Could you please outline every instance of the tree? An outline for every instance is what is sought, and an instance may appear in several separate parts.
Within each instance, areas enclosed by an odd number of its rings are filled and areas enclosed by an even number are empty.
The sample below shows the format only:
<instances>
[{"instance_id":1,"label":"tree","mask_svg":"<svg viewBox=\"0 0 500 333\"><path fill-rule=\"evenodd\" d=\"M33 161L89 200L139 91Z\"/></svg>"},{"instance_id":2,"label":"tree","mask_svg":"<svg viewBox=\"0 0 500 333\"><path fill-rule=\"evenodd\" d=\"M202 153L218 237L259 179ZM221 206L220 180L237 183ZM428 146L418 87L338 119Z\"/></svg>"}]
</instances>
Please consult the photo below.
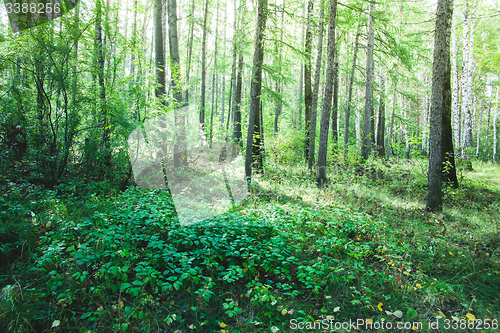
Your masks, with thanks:
<instances>
[{"instance_id":1,"label":"tree","mask_svg":"<svg viewBox=\"0 0 500 333\"><path fill-rule=\"evenodd\" d=\"M258 0L258 6L255 43L251 81L250 104L245 162L245 175L249 185L250 184L252 171L253 166L257 170L261 170L263 166L263 158L261 148L261 139L260 135L261 131L260 113L261 101L262 73L262 67L264 55L264 34L267 16L267 0Z\"/></svg>"},{"instance_id":2,"label":"tree","mask_svg":"<svg viewBox=\"0 0 500 333\"><path fill-rule=\"evenodd\" d=\"M496 106L495 111L493 118L493 162L497 162L497 142L498 138L497 127L497 119L499 111L499 92L500 88L497 86L496 102Z\"/></svg>"},{"instance_id":3,"label":"tree","mask_svg":"<svg viewBox=\"0 0 500 333\"><path fill-rule=\"evenodd\" d=\"M220 1L217 1L216 18L216 30L215 37L214 64L212 80L212 98L211 96L212 101L211 105L210 122L209 141L209 145L212 146L213 134L213 128L214 106L215 103L215 113L217 108L217 95L218 85L217 64L218 40L218 25L219 7Z\"/></svg>"},{"instance_id":4,"label":"tree","mask_svg":"<svg viewBox=\"0 0 500 333\"><path fill-rule=\"evenodd\" d=\"M186 75L186 82L188 86L188 87L185 91L185 97L184 99L186 104L189 103L189 82L191 67L192 54L194 34L194 23L195 21L193 17L190 18L189 37L189 44L187 52L188 52L188 57ZM192 0L191 9L191 16L195 15L194 14L194 10L195 2L196 1Z\"/></svg>"},{"instance_id":5,"label":"tree","mask_svg":"<svg viewBox=\"0 0 500 333\"><path fill-rule=\"evenodd\" d=\"M346 158L347 156L348 148L349 132L350 112L351 108L352 94L352 89L354 80L356 65L357 55L359 44L360 29L359 26L355 38L354 51L353 56L351 73L349 82L347 86L347 99L345 113L344 136L344 154Z\"/></svg>"},{"instance_id":6,"label":"tree","mask_svg":"<svg viewBox=\"0 0 500 333\"><path fill-rule=\"evenodd\" d=\"M442 205L441 176L443 167L442 162L442 147L441 140L443 108L452 108L450 104L445 105L446 83L446 78L450 79L450 40L453 11L453 0L438 0L435 27L435 37L433 61L432 84L432 93L430 119L430 145L428 175L428 185L426 209L430 211L442 211Z\"/></svg>"},{"instance_id":7,"label":"tree","mask_svg":"<svg viewBox=\"0 0 500 333\"><path fill-rule=\"evenodd\" d=\"M311 108L311 117L309 137L308 146L309 144L308 155L308 169L312 170L314 162L315 153L316 137L317 109L321 72L321 63L323 44L324 16L324 9L321 5L319 25L318 28L318 48L316 60L315 71L315 76L313 90L313 96Z\"/></svg>"},{"instance_id":8,"label":"tree","mask_svg":"<svg viewBox=\"0 0 500 333\"><path fill-rule=\"evenodd\" d=\"M185 132L186 116L182 109L176 109L183 105L181 72L177 28L177 7L176 0L167 0L168 27L171 77L171 87L173 94L175 110L176 136L176 143L174 146L174 167L185 166L187 165L187 154L185 142L186 138Z\"/></svg>"},{"instance_id":9,"label":"tree","mask_svg":"<svg viewBox=\"0 0 500 333\"><path fill-rule=\"evenodd\" d=\"M207 32L207 28L208 6L209 0L205 0L205 6L203 24L202 50L201 77L201 87L200 116L199 120L201 125L202 130L204 130L205 122L205 104L206 82L206 48Z\"/></svg>"},{"instance_id":10,"label":"tree","mask_svg":"<svg viewBox=\"0 0 500 333\"><path fill-rule=\"evenodd\" d=\"M165 87L165 70L164 45L162 27L162 10L163 0L154 0L154 28L155 50L155 59L156 77L156 81L155 96L160 99L164 99L166 90ZM166 104L164 100L162 100L162 104Z\"/></svg>"},{"instance_id":11,"label":"tree","mask_svg":"<svg viewBox=\"0 0 500 333\"><path fill-rule=\"evenodd\" d=\"M453 80L452 87L452 104L453 126L453 135L455 146L458 148L460 145L460 123L459 98L459 78L457 66L457 59L458 47L457 49L456 15L454 15L453 20L452 26L451 49L451 56L452 76Z\"/></svg>"},{"instance_id":12,"label":"tree","mask_svg":"<svg viewBox=\"0 0 500 333\"><path fill-rule=\"evenodd\" d=\"M318 155L318 159L316 179L319 187L323 187L327 180L326 173L326 165L327 149L329 125L332 102L335 60L334 58L335 54L335 32L336 18L337 0L330 0L328 27L328 41L326 81L325 93L324 94L322 115L320 125L320 137Z\"/></svg>"},{"instance_id":13,"label":"tree","mask_svg":"<svg viewBox=\"0 0 500 333\"><path fill-rule=\"evenodd\" d=\"M361 153L363 160L367 160L370 154L372 142L372 138L374 134L371 126L372 122L372 90L373 82L374 64L373 60L374 38L373 15L375 11L375 4L371 1L368 23L368 37L366 59L366 71L365 94L365 99L363 119L362 148Z\"/></svg>"},{"instance_id":14,"label":"tree","mask_svg":"<svg viewBox=\"0 0 500 333\"><path fill-rule=\"evenodd\" d=\"M338 56L337 52L340 47L340 44L336 38L337 44L335 48L334 65L334 80L333 97L332 114L331 119L332 141L332 146L333 144L332 150L335 155L338 147L338 102L339 80L339 63Z\"/></svg>"},{"instance_id":15,"label":"tree","mask_svg":"<svg viewBox=\"0 0 500 333\"><path fill-rule=\"evenodd\" d=\"M380 83L381 89L380 95L379 110L378 117L377 138L377 153L380 158L385 158L385 95L385 72L382 66L380 77L381 85Z\"/></svg>"},{"instance_id":16,"label":"tree","mask_svg":"<svg viewBox=\"0 0 500 333\"><path fill-rule=\"evenodd\" d=\"M310 135L311 117L311 113L313 94L311 84L311 62L312 40L312 20L314 4L314 0L309 0L307 10L307 24L305 40L305 49L306 57L304 67L304 90L305 112L305 142L304 146L305 152L305 157L307 158L309 154L308 153L309 147L308 143Z\"/></svg>"},{"instance_id":17,"label":"tree","mask_svg":"<svg viewBox=\"0 0 500 333\"><path fill-rule=\"evenodd\" d=\"M469 16L469 2L466 0L465 4L464 21L463 50L463 77L462 75L463 83L462 85L463 89L463 95L462 112L464 119L464 123L462 134L463 138L463 142L461 142L462 152L462 158L465 159L468 170L472 170L471 158L472 154L472 117L471 113L472 91L472 67L473 51L474 29L474 12Z\"/></svg>"}]
</instances>

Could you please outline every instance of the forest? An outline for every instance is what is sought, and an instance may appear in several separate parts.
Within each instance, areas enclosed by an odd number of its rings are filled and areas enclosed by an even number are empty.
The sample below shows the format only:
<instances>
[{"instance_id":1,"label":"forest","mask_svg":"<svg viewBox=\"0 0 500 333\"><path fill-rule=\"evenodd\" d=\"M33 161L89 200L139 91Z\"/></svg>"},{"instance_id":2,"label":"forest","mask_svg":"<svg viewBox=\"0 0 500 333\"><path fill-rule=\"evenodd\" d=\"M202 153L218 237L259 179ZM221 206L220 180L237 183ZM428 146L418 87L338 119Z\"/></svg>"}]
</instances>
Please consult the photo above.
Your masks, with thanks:
<instances>
[{"instance_id":1,"label":"forest","mask_svg":"<svg viewBox=\"0 0 500 333\"><path fill-rule=\"evenodd\" d=\"M0 11L0 332L241 332L499 332L500 311L500 160L498 149L500 74L500 4L493 0L87 0L3 0Z\"/></svg>"}]
</instances>

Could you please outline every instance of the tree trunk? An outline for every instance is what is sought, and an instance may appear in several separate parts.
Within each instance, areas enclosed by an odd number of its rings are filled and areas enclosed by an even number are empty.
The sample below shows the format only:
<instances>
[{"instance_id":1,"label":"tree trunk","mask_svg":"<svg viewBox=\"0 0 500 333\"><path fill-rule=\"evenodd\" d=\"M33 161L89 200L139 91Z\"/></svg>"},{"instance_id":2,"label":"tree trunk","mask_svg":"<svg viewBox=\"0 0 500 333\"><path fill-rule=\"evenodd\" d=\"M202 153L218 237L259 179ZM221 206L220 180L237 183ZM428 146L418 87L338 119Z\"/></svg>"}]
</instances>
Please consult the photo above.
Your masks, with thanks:
<instances>
[{"instance_id":1,"label":"tree trunk","mask_svg":"<svg viewBox=\"0 0 500 333\"><path fill-rule=\"evenodd\" d=\"M430 211L442 211L442 194L441 190L442 180L442 131L443 109L452 105L445 105L446 86L449 87L450 83L445 83L446 79L450 80L450 47L449 42L451 31L451 22L453 14L453 0L438 0L436 17L432 83L432 95L430 121L430 147L428 177L428 187L426 209Z\"/></svg>"},{"instance_id":2,"label":"tree trunk","mask_svg":"<svg viewBox=\"0 0 500 333\"><path fill-rule=\"evenodd\" d=\"M180 63L179 48L177 28L177 17L176 0L167 0L168 29L169 41L170 62L171 74L171 89L173 93L174 105L177 108L183 106L182 87L181 70ZM186 121L186 116L182 109L175 109L174 113L176 129L176 142L174 145L174 167L185 166L187 165L187 155L185 127Z\"/></svg>"},{"instance_id":3,"label":"tree trunk","mask_svg":"<svg viewBox=\"0 0 500 333\"><path fill-rule=\"evenodd\" d=\"M479 159L480 143L480 138L482 126L483 109L483 105L480 105L479 112L479 117L477 123L478 128L477 133L477 137L476 154L476 159Z\"/></svg>"},{"instance_id":4,"label":"tree trunk","mask_svg":"<svg viewBox=\"0 0 500 333\"><path fill-rule=\"evenodd\" d=\"M279 116L281 115L283 108L283 99L281 95L282 89L282 81L278 78L275 84L276 92L280 95L280 99L276 101L274 117L274 133L277 134L278 128ZM281 76L282 72L281 68L282 64L282 54L280 51L281 49L279 43L275 43L275 51L278 56L279 76ZM285 4L285 0L283 0L282 7L281 37L281 41L283 40L284 32L284 22Z\"/></svg>"},{"instance_id":5,"label":"tree trunk","mask_svg":"<svg viewBox=\"0 0 500 333\"><path fill-rule=\"evenodd\" d=\"M340 44L336 38L337 44L335 47L334 66L334 87L333 92L332 115L331 119L332 141L332 151L334 155L337 153L338 143L338 102L339 80L339 73L338 75L339 70L338 51L340 47Z\"/></svg>"},{"instance_id":6,"label":"tree trunk","mask_svg":"<svg viewBox=\"0 0 500 333\"><path fill-rule=\"evenodd\" d=\"M350 114L352 97L352 89L353 85L356 66L357 55L359 44L360 29L359 26L356 35L354 48L353 61L350 78L349 82L347 86L347 100L345 112L344 136L344 155L347 159L348 148L349 130Z\"/></svg>"},{"instance_id":7,"label":"tree trunk","mask_svg":"<svg viewBox=\"0 0 500 333\"><path fill-rule=\"evenodd\" d=\"M458 49L457 45L456 26L456 15L454 15L453 20L452 26L451 49L451 66L453 82L452 85L452 104L453 126L453 137L454 143L456 148L460 147L460 122L459 99L459 78L457 66L457 57Z\"/></svg>"},{"instance_id":8,"label":"tree trunk","mask_svg":"<svg viewBox=\"0 0 500 333\"><path fill-rule=\"evenodd\" d=\"M452 103L451 88L451 73L450 69L451 65L448 57L447 59L444 80L443 104L442 115L442 129L441 138L442 150L441 154L442 166L442 182L450 184L455 188L459 186L456 173L455 158L455 151L453 145L453 136L451 122L452 124L452 114L451 107Z\"/></svg>"},{"instance_id":9,"label":"tree trunk","mask_svg":"<svg viewBox=\"0 0 500 333\"><path fill-rule=\"evenodd\" d=\"M137 44L136 36L137 30L137 13L138 9L137 7L138 5L137 0L134 0L134 5L133 9L134 13L133 23L132 32L132 42L134 47L133 47L131 51L130 66L130 75L132 75L132 79L134 79L135 65L134 63L135 59L135 48Z\"/></svg>"},{"instance_id":10,"label":"tree trunk","mask_svg":"<svg viewBox=\"0 0 500 333\"><path fill-rule=\"evenodd\" d=\"M384 69L385 68L381 67L381 87L379 107L378 121L377 134L377 150L379 158L385 158L385 74Z\"/></svg>"},{"instance_id":11,"label":"tree trunk","mask_svg":"<svg viewBox=\"0 0 500 333\"><path fill-rule=\"evenodd\" d=\"M389 131L388 143L387 158L389 158L389 156L390 152L394 153L393 150L392 141L393 131L395 112L396 101L397 95L397 79L394 80L393 100L392 110ZM396 77L397 77L397 72L395 73Z\"/></svg>"},{"instance_id":12,"label":"tree trunk","mask_svg":"<svg viewBox=\"0 0 500 333\"><path fill-rule=\"evenodd\" d=\"M238 62L238 66L236 75L236 81L234 94L233 109L233 141L237 143L241 146L242 144L241 115L241 109L240 109L242 90L242 84L243 62L243 51L240 51Z\"/></svg>"},{"instance_id":13,"label":"tree trunk","mask_svg":"<svg viewBox=\"0 0 500 333\"><path fill-rule=\"evenodd\" d=\"M499 91L500 89L497 85L496 103L495 114L494 112L493 119L493 162L496 162L497 158L496 156L497 154L497 121L499 105Z\"/></svg>"},{"instance_id":14,"label":"tree trunk","mask_svg":"<svg viewBox=\"0 0 500 333\"><path fill-rule=\"evenodd\" d=\"M429 79L428 75L425 76L426 90L425 103L423 109L422 130L422 154L425 156L429 155L428 154L427 147L428 149L428 124L429 118L430 98L430 94L428 88Z\"/></svg>"},{"instance_id":15,"label":"tree trunk","mask_svg":"<svg viewBox=\"0 0 500 333\"><path fill-rule=\"evenodd\" d=\"M334 73L335 40L336 11L337 7L337 0L330 0L328 30L328 44L326 82L323 103L323 107L320 128L320 138L318 156L317 174L316 176L318 185L321 189L327 181L326 173L326 165L327 151L328 135L330 115L332 102Z\"/></svg>"},{"instance_id":16,"label":"tree trunk","mask_svg":"<svg viewBox=\"0 0 500 333\"><path fill-rule=\"evenodd\" d=\"M217 67L218 35L218 25L219 5L220 1L217 1L216 18L215 46L214 55L214 64L212 80L211 112L210 119L209 145L212 147L213 135L213 124L214 110L216 114L216 110L214 108L214 103L217 108L217 101L215 101L216 97L216 92L218 88L218 84L217 80L218 78L216 73Z\"/></svg>"},{"instance_id":17,"label":"tree trunk","mask_svg":"<svg viewBox=\"0 0 500 333\"><path fill-rule=\"evenodd\" d=\"M162 25L162 10L163 0L154 0L154 17L155 51L155 59L156 77L156 81L157 85L155 89L155 96L160 99L162 104L165 104L165 71L164 48Z\"/></svg>"},{"instance_id":18,"label":"tree trunk","mask_svg":"<svg viewBox=\"0 0 500 333\"><path fill-rule=\"evenodd\" d=\"M305 41L305 49L306 57L304 67L304 86L305 94L304 98L305 102L305 137L304 148L306 160L308 157L309 144L308 146L310 134L311 117L311 113L313 94L311 84L311 70L312 36L312 20L314 8L314 0L309 0L308 4L307 13L307 25Z\"/></svg>"},{"instance_id":19,"label":"tree trunk","mask_svg":"<svg viewBox=\"0 0 500 333\"><path fill-rule=\"evenodd\" d=\"M223 52L223 60L224 68L222 76L221 106L221 121L220 125L222 129L224 125L225 109L225 89L226 67L226 30L227 30L224 25ZM224 23L227 22L227 5L228 1L226 0L225 7L225 12Z\"/></svg>"},{"instance_id":20,"label":"tree trunk","mask_svg":"<svg viewBox=\"0 0 500 333\"><path fill-rule=\"evenodd\" d=\"M205 3L204 16L203 27L202 48L201 81L201 90L200 113L200 119L199 119L203 132L205 128L205 104L206 82L206 51L207 29L208 5L209 0L206 0Z\"/></svg>"},{"instance_id":21,"label":"tree trunk","mask_svg":"<svg viewBox=\"0 0 500 333\"><path fill-rule=\"evenodd\" d=\"M407 108L407 100L406 96L402 96L402 103L401 116L402 120L403 134L405 145L405 157L406 159L410 159L410 149L409 140L408 129Z\"/></svg>"},{"instance_id":22,"label":"tree trunk","mask_svg":"<svg viewBox=\"0 0 500 333\"><path fill-rule=\"evenodd\" d=\"M318 48L316 60L315 70L315 74L313 90L313 95L311 109L311 118L309 138L308 161L308 169L312 170L314 162L315 152L316 133L317 113L317 108L320 84L321 70L321 64L323 44L324 16L324 9L322 6L320 12L320 17L318 29Z\"/></svg>"},{"instance_id":23,"label":"tree trunk","mask_svg":"<svg viewBox=\"0 0 500 333\"><path fill-rule=\"evenodd\" d=\"M469 6L468 1L466 1L464 19L464 37L463 73L464 89L462 111L464 118L463 136L464 136L462 155L466 162L466 166L468 170L472 170L472 164L471 160L472 154L472 118L471 113L472 91L472 68L473 52L474 18L474 14L472 13L469 18Z\"/></svg>"},{"instance_id":24,"label":"tree trunk","mask_svg":"<svg viewBox=\"0 0 500 333\"><path fill-rule=\"evenodd\" d=\"M361 153L363 160L367 160L370 154L372 143L372 138L374 134L371 127L372 119L372 92L373 80L374 64L373 60L374 38L373 15L375 11L375 5L372 1L370 4L370 11L368 21L369 30L368 33L368 39L366 59L366 73L365 96L365 101L363 118L362 153Z\"/></svg>"},{"instance_id":25,"label":"tree trunk","mask_svg":"<svg viewBox=\"0 0 500 333\"><path fill-rule=\"evenodd\" d=\"M251 176L253 168L260 171L263 167L262 160L260 129L260 110L261 92L262 70L262 66L264 55L264 33L267 16L267 0L259 0L257 18L255 43L251 83L249 121L248 127L246 152L245 161L245 175L250 187Z\"/></svg>"},{"instance_id":26,"label":"tree trunk","mask_svg":"<svg viewBox=\"0 0 500 333\"><path fill-rule=\"evenodd\" d=\"M186 75L186 86L185 97L184 99L186 104L190 103L189 102L189 83L191 67L192 54L192 50L194 35L194 23L195 21L193 15L194 17L194 8L195 4L194 0L192 0L191 9L191 14L190 23L188 53L188 61Z\"/></svg>"}]
</instances>

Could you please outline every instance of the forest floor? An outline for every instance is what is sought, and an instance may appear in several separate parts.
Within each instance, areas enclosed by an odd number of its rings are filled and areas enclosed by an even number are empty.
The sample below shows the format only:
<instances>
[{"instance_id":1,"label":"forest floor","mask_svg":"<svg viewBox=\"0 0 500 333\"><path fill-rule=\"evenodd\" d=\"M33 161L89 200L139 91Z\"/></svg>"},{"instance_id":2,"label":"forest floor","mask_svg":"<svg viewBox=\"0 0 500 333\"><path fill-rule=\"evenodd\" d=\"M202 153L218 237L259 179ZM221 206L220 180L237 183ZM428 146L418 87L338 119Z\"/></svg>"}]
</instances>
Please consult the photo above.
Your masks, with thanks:
<instances>
[{"instance_id":1,"label":"forest floor","mask_svg":"<svg viewBox=\"0 0 500 333\"><path fill-rule=\"evenodd\" d=\"M181 228L173 217L171 200L164 191L149 191L133 187L118 194L97 183L82 184L75 181L58 186L56 191L44 190L29 184L16 184L3 179L0 204L0 330L10 332L300 332L308 331L384 332L392 330L408 332L435 332L498 331L500 312L500 166L476 161L472 172L459 171L460 185L458 189L444 188L444 213L434 214L425 212L426 184L426 162L422 160L392 160L388 163L371 162L363 174L356 173L356 167L341 162L329 164L330 181L324 189L317 190L313 176L303 166L289 167L274 166L256 178L258 188L240 207L206 221Z\"/></svg>"}]
</instances>

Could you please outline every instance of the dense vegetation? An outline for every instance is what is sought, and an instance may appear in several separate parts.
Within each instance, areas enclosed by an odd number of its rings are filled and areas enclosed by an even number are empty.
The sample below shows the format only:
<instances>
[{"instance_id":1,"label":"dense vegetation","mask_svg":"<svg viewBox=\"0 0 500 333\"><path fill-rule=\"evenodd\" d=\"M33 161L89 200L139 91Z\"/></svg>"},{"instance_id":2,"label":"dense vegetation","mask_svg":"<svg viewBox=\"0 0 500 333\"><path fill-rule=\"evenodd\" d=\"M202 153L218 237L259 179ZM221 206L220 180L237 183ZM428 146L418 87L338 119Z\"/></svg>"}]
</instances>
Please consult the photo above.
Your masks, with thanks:
<instances>
[{"instance_id":1,"label":"dense vegetation","mask_svg":"<svg viewBox=\"0 0 500 333\"><path fill-rule=\"evenodd\" d=\"M369 329L366 325L403 322L399 331L498 331L500 315L500 168L497 162L500 56L498 26L499 6L488 0L440 0L436 2L397 1L289 1L151 0L94 1L61 4L64 16L46 16L18 33L10 15L0 12L0 228L0 332L301 332L315 323L318 331L389 331L388 327ZM226 189L231 200L224 213L184 226L172 181L181 179L182 194L207 189L203 196L214 198ZM219 188L205 176L206 169L227 166L239 149L245 200L235 202L229 180L234 170L221 172ZM199 211L203 203L195 202L187 208ZM358 329L343 324L364 322ZM176 129L165 137L164 128Z\"/></svg>"},{"instance_id":2,"label":"dense vegetation","mask_svg":"<svg viewBox=\"0 0 500 333\"><path fill-rule=\"evenodd\" d=\"M333 182L321 192L314 187L315 180L303 166L269 168L259 179L260 189L233 211L187 227L179 227L172 213L171 198L163 191L142 190L134 186L119 194L101 183L69 182L47 191L39 186L7 182L2 185L1 275L0 326L12 331L164 331L249 332L290 331L290 320L307 321L330 319L342 322L357 318L379 320L419 322L456 317L499 318L500 251L498 247L500 212L500 167L487 163L474 163L475 173L462 173L462 188L446 188L444 214L427 213L424 209L426 191L425 164L421 160L407 161L398 160L387 164L374 163L363 177L356 176L353 167L332 160Z\"/></svg>"}]
</instances>

